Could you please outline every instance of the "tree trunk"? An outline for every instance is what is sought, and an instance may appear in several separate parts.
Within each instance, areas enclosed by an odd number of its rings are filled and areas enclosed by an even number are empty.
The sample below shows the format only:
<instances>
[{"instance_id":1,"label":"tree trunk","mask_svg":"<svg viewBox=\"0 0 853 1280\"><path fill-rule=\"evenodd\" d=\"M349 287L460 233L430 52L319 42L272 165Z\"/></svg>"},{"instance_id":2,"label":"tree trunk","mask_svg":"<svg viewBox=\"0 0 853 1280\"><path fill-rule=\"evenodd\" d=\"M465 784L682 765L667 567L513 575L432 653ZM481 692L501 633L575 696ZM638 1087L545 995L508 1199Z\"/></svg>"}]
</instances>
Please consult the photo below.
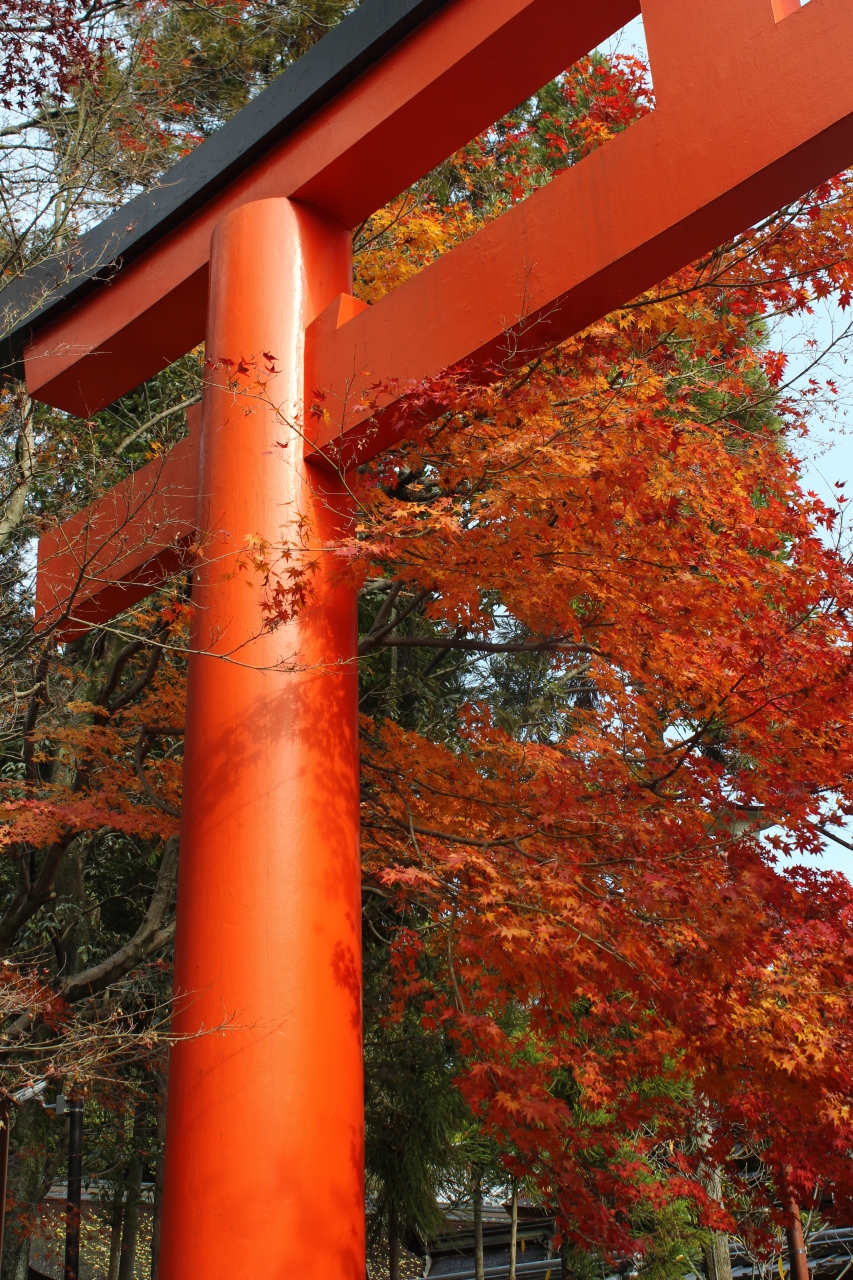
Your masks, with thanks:
<instances>
[{"instance_id":1,"label":"tree trunk","mask_svg":"<svg viewBox=\"0 0 853 1280\"><path fill-rule=\"evenodd\" d=\"M134 1156L130 1164L119 1261L118 1280L133 1280L139 1220L139 1211L142 1164L138 1156Z\"/></svg>"},{"instance_id":2,"label":"tree trunk","mask_svg":"<svg viewBox=\"0 0 853 1280\"><path fill-rule=\"evenodd\" d=\"M512 1186L511 1209L511 1229L509 1275L509 1280L516 1280L517 1244L518 1214L518 1184L513 1178Z\"/></svg>"},{"instance_id":3,"label":"tree trunk","mask_svg":"<svg viewBox=\"0 0 853 1280\"><path fill-rule=\"evenodd\" d=\"M45 1114L37 1102L31 1101L13 1110L7 1185L7 1189L10 1211L7 1217L0 1277L4 1280L27 1280L30 1249L28 1222L43 1196L43 1176L47 1142Z\"/></svg>"},{"instance_id":4,"label":"tree trunk","mask_svg":"<svg viewBox=\"0 0 853 1280\"><path fill-rule=\"evenodd\" d=\"M569 1241L564 1239L560 1248L561 1270L562 1280L570 1280L574 1273L573 1262L573 1247Z\"/></svg>"},{"instance_id":5,"label":"tree trunk","mask_svg":"<svg viewBox=\"0 0 853 1280\"><path fill-rule=\"evenodd\" d=\"M111 1208L111 1219L110 1252L108 1268L108 1280L118 1280L122 1232L124 1188L123 1182L119 1182L116 1187Z\"/></svg>"},{"instance_id":6,"label":"tree trunk","mask_svg":"<svg viewBox=\"0 0 853 1280\"><path fill-rule=\"evenodd\" d=\"M723 1233L714 1233L710 1243L703 1251L705 1269L707 1280L732 1280L732 1274L728 1235ZM723 1204L723 1189L721 1173L718 1168L707 1169L704 1179L705 1185L709 1193L718 1203Z\"/></svg>"},{"instance_id":7,"label":"tree trunk","mask_svg":"<svg viewBox=\"0 0 853 1280\"><path fill-rule=\"evenodd\" d=\"M728 1235L715 1232L710 1243L704 1251L704 1257L707 1280L732 1280L732 1274Z\"/></svg>"},{"instance_id":8,"label":"tree trunk","mask_svg":"<svg viewBox=\"0 0 853 1280\"><path fill-rule=\"evenodd\" d=\"M70 1089L68 1095L68 1155L64 1276L69 1280L79 1280L82 1197L84 1120L84 1103L82 1092L77 1089Z\"/></svg>"},{"instance_id":9,"label":"tree trunk","mask_svg":"<svg viewBox=\"0 0 853 1280\"><path fill-rule=\"evenodd\" d=\"M139 1102L135 1111L132 1140L132 1150L126 1182L126 1196L118 1276L118 1280L133 1280L139 1221L139 1210L141 1195L142 1167L141 1147L143 1140L146 1115L145 1102Z\"/></svg>"},{"instance_id":10,"label":"tree trunk","mask_svg":"<svg viewBox=\"0 0 853 1280\"><path fill-rule=\"evenodd\" d=\"M36 460L35 455L35 440L33 422L33 403L26 394L21 394L19 401L20 429L17 442L16 455L18 459L18 474L15 487L7 500L5 509L0 516L0 547L8 540L21 523L26 512L26 501L35 473Z\"/></svg>"},{"instance_id":11,"label":"tree trunk","mask_svg":"<svg viewBox=\"0 0 853 1280\"><path fill-rule=\"evenodd\" d=\"M484 1260L483 1239L482 1206L483 1197L482 1192L482 1182L481 1175L477 1174L474 1178L473 1185L474 1237L475 1251L475 1280L484 1280Z\"/></svg>"},{"instance_id":12,"label":"tree trunk","mask_svg":"<svg viewBox=\"0 0 853 1280\"><path fill-rule=\"evenodd\" d=\"M167 1056L163 1070L155 1074L157 1090L157 1103L156 1124L157 1154L156 1158L151 1250L151 1280L157 1280L159 1268L165 1145L169 1060Z\"/></svg>"},{"instance_id":13,"label":"tree trunk","mask_svg":"<svg viewBox=\"0 0 853 1280\"><path fill-rule=\"evenodd\" d=\"M389 1206L389 1223L388 1227L389 1243L389 1280L399 1280L400 1256L400 1246L399 1227L395 1202L392 1200Z\"/></svg>"},{"instance_id":14,"label":"tree trunk","mask_svg":"<svg viewBox=\"0 0 853 1280\"><path fill-rule=\"evenodd\" d=\"M61 924L53 938L58 978L64 978L76 972L80 967L91 937L92 905L87 893L85 879L87 865L93 842L91 838L80 836L70 844L54 881L55 904L54 911Z\"/></svg>"}]
</instances>

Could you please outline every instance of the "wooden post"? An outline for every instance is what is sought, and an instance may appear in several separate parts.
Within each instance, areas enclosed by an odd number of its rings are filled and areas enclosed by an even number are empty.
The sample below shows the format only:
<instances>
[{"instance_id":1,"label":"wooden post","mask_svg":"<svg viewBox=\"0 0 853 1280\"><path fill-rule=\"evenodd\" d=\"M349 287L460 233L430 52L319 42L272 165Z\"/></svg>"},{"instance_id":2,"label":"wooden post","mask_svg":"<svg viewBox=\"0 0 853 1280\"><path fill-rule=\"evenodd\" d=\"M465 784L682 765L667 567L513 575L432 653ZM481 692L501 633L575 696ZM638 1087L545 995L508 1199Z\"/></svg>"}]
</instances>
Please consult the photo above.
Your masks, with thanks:
<instances>
[{"instance_id":1,"label":"wooden post","mask_svg":"<svg viewBox=\"0 0 853 1280\"><path fill-rule=\"evenodd\" d=\"M2 1267L8 1168L9 1147L10 1111L8 1097L4 1097L0 1103L0 1123L2 1127L0 1134L0 1267Z\"/></svg>"},{"instance_id":2,"label":"wooden post","mask_svg":"<svg viewBox=\"0 0 853 1280\"><path fill-rule=\"evenodd\" d=\"M790 1280L809 1280L809 1273L807 1255L801 1221L800 1206L792 1197L788 1203L789 1223L786 1230L789 1260L789 1272Z\"/></svg>"},{"instance_id":3,"label":"wooden post","mask_svg":"<svg viewBox=\"0 0 853 1280\"><path fill-rule=\"evenodd\" d=\"M64 1275L66 1280L79 1280L80 1238L82 1187L83 1098L79 1092L71 1091L68 1103L69 1127L67 1200L66 1207L66 1233Z\"/></svg>"},{"instance_id":4,"label":"wooden post","mask_svg":"<svg viewBox=\"0 0 853 1280\"><path fill-rule=\"evenodd\" d=\"M355 592L338 581L334 557L322 553L350 518L343 481L302 461L305 326L350 285L350 233L329 219L284 198L243 205L223 219L213 239L202 424L199 527L210 532L194 577L195 619L189 668L175 960L175 1042L171 1053L159 1280L224 1280L239 1276L362 1279L364 1273L363 1117ZM307 607L286 625L265 628L263 581L246 552L266 546L272 558L284 540L294 556L280 571L313 559Z\"/></svg>"},{"instance_id":5,"label":"wooden post","mask_svg":"<svg viewBox=\"0 0 853 1280\"><path fill-rule=\"evenodd\" d=\"M509 1280L516 1280L518 1215L519 1199L518 1182L514 1177L512 1183L511 1208L511 1228L509 1274Z\"/></svg>"}]
</instances>

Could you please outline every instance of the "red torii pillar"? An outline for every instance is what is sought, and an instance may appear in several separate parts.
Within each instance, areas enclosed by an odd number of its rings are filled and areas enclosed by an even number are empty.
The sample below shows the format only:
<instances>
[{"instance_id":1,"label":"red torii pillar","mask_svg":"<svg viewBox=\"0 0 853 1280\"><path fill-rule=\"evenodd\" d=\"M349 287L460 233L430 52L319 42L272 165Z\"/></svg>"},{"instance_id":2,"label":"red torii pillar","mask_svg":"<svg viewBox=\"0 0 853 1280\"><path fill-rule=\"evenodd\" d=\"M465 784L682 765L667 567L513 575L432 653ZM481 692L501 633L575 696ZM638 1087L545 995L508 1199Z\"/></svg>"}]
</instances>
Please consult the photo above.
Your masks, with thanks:
<instances>
[{"instance_id":1,"label":"red torii pillar","mask_svg":"<svg viewBox=\"0 0 853 1280\"><path fill-rule=\"evenodd\" d=\"M853 9L848 0L814 0L800 13L792 0L645 0L644 11L658 103L653 113L368 310L349 298L348 232L339 184L351 170L335 159L316 183L300 186L284 162L278 192L247 184L216 221L212 238L200 476L194 481L197 435L41 542L39 588L42 621L68 636L133 602L184 555L194 526L212 532L195 577L196 620L189 683L176 961L177 1029L189 1037L173 1049L161 1277L354 1277L364 1275L354 601L334 586L322 552L348 519L343 472L397 439L404 397L390 394L367 426L349 409L362 387L393 378L416 384L466 360L474 377L487 361L542 351L853 160ZM141 292L115 283L112 294L34 338L27 355L31 391L66 407L93 407L92 358L105 325L122 358L106 381L116 395L153 370L150 343L134 362L134 335L155 323L161 298L180 294L173 241L151 263L163 272ZM577 37L569 5L532 0L452 0L349 99L338 126L352 132L349 111L375 99L393 114L416 61L438 68L451 28L494 52L497 9L526 14L529 41L548 42L551 30L534 24L547 8L569 43ZM260 600L231 569L247 538L299 541L318 562L310 607L287 627L263 636ZM325 391L335 424L305 423L304 388ZM244 361L251 374L229 386L221 360ZM276 368L260 396L253 376L271 354ZM411 138L425 169L433 160L428 136ZM438 72L418 99L433 113ZM154 536L139 545L148 510L156 513ZM446 131L456 104L451 96L435 126ZM188 319L183 350L199 336ZM615 1L607 12L623 14L633 6ZM286 198L310 194L318 208ZM295 143L299 174L308 162ZM508 21L501 39L518 38Z\"/></svg>"},{"instance_id":2,"label":"red torii pillar","mask_svg":"<svg viewBox=\"0 0 853 1280\"><path fill-rule=\"evenodd\" d=\"M344 486L331 470L308 476L300 439L305 327L335 295L350 288L350 237L346 228L284 198L246 204L226 216L213 237L207 349L263 366L263 352L274 353L278 373L235 394L223 367L208 367L203 409L200 525L214 532L196 572L187 711L179 886L179 934L175 950L176 1034L189 1037L172 1048L161 1268L163 1280L193 1276L284 1275L363 1277L364 1231L360 961L356 627L354 594L333 584L323 558L313 579L314 599L294 624L261 634L256 586L237 571L235 560L251 538L327 546L349 518Z\"/></svg>"}]
</instances>

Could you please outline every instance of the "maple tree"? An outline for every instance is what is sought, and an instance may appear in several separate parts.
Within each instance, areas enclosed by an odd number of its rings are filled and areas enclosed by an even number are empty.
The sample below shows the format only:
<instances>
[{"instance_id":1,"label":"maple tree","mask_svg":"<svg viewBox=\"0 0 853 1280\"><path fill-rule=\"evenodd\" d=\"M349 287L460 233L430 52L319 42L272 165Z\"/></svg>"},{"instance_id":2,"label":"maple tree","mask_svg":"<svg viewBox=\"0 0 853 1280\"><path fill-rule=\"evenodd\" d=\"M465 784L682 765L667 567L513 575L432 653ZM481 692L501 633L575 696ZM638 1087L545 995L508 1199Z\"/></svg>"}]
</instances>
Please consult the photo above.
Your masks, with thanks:
<instances>
[{"instance_id":1,"label":"maple tree","mask_svg":"<svg viewBox=\"0 0 853 1280\"><path fill-rule=\"evenodd\" d=\"M0 66L0 100L7 110L13 107L24 109L32 98L41 98L52 91L62 93L83 75L91 75L95 67L97 52L85 36L82 9L72 0L5 0L0 9L0 30L3 40L3 51Z\"/></svg>"},{"instance_id":2,"label":"maple tree","mask_svg":"<svg viewBox=\"0 0 853 1280\"><path fill-rule=\"evenodd\" d=\"M810 1204L818 1186L831 1187L837 1217L851 1210L850 1072L853 889L843 877L781 858L819 853L824 833L851 813L851 585L848 564L830 538L840 514L803 490L795 446L807 416L769 339L768 320L830 293L850 301L853 186L844 174L536 362L473 387L452 376L424 391L448 410L425 426L413 395L406 442L351 477L359 518L352 537L327 550L362 599L363 807L368 1002L368 1151L384 1211L425 1230L435 1195L459 1158L463 1129L495 1149L502 1169L536 1187L575 1247L634 1251L649 1221L688 1202L708 1228L764 1230L787 1198ZM9 953L8 1010L26 1032L4 1057L7 1084L22 1073L75 1074L83 1035L94 1048L85 1070L105 1088L138 1064L140 1025L156 1059L153 1010L166 995L173 862L164 852L178 828L185 633L189 607L181 581L116 625L60 648L28 631L30 600L18 574L7 592L10 704L3 815L9 892L0 932ZM652 92L636 59L586 59L358 231L357 292L371 302L650 108ZM194 356L86 425L9 402L40 448L9 554L20 555L29 532L78 505L181 432L180 407L199 393L200 361ZM83 927L90 899L56 893L71 868L98 890L116 875L110 848L144 871L151 902L119 917L108 946ZM270 626L310 595L310 579L273 591L279 548L246 557L267 579ZM389 1156L401 1133L397 1117L421 1115L429 1090L442 1111L409 1162ZM120 155L165 156L118 123ZM150 113L170 149L178 111ZM766 1177L746 1182L743 1160L758 1154ZM113 1044L107 1032L130 1008L133 1022ZM152 47L143 76L160 77ZM401 1064L399 1038L418 1048ZM398 1077L382 1094L389 1060Z\"/></svg>"},{"instance_id":3,"label":"maple tree","mask_svg":"<svg viewBox=\"0 0 853 1280\"><path fill-rule=\"evenodd\" d=\"M427 676L446 653L476 654L452 721L437 735L386 710L363 724L367 874L431 926L398 929L392 948L401 1002L417 1000L428 1023L449 1029L466 1063L459 1084L472 1109L512 1155L512 1171L534 1175L573 1238L630 1247L633 1208L684 1194L704 1205L705 1222L731 1226L723 1205L708 1204L702 1170L726 1168L738 1189L743 1148L759 1152L770 1179L751 1195L771 1207L779 1190L810 1203L818 1184L831 1185L838 1215L850 1206L850 883L836 874L777 864L777 853L818 853L823 832L849 814L849 567L819 536L839 515L800 489L798 461L784 441L804 429L802 406L783 388L784 358L767 348L767 319L833 291L849 302L851 190L844 175L518 374L486 388L439 387L452 411L420 429L415 398L407 444L363 470L356 484L360 529L346 552L349 574L383 575L402 627L391 631L387 609L363 642L428 654ZM451 161L452 200L430 191L374 219L360 274L369 301L495 213L568 156L577 159L647 107L635 65L589 61L551 88L569 104L569 127L557 128L551 110L519 116ZM500 654L529 655L535 695L511 709L503 698Z\"/></svg>"}]
</instances>

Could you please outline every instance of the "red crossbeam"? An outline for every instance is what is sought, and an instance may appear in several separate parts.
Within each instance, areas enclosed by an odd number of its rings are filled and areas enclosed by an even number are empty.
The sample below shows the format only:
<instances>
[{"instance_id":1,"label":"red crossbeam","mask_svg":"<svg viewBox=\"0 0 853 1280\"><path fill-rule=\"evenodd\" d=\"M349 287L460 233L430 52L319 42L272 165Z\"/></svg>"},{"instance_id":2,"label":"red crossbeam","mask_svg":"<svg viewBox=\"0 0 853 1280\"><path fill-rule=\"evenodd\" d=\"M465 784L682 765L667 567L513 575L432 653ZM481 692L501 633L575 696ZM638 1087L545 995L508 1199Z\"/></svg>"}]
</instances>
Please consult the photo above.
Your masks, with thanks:
<instances>
[{"instance_id":1,"label":"red crossbeam","mask_svg":"<svg viewBox=\"0 0 853 1280\"><path fill-rule=\"evenodd\" d=\"M456 0L427 22L361 78L140 259L121 270L111 283L36 335L25 354L27 387L33 397L86 418L166 367L204 339L211 233L228 211L254 200L283 196L306 201L352 228L640 12L639 0L598 0L593 4L551 0Z\"/></svg>"},{"instance_id":2,"label":"red crossbeam","mask_svg":"<svg viewBox=\"0 0 853 1280\"><path fill-rule=\"evenodd\" d=\"M306 389L323 394L324 418L306 417L306 456L347 469L392 445L405 424L406 392L458 366L477 378L489 364L526 360L578 331L718 243L838 171L853 159L853 8L847 0L815 0L782 22L775 17L790 0L737 0L646 0L644 15L657 99L655 111L369 308L355 299L341 298L312 324L306 336ZM57 621L72 594L74 602L60 629L66 635L116 615L183 562L192 499L185 496L181 518L174 522L162 504L192 486L183 445L169 458L44 539L40 552L39 605L41 624ZM533 18L536 5L506 0L502 23L485 18L476 1L447 11L483 23L488 58L507 53L501 42L514 27L506 12ZM79 309L125 311L122 276L103 295ZM156 470L155 503L117 538L109 535L144 498ZM384 382L379 412L366 421L360 394ZM430 27L438 49L444 51L446 30ZM581 27L563 28L562 39L581 39ZM466 56L480 68L469 32ZM88 365L79 359L70 367L77 378ZM397 63L382 72L396 84ZM124 376L121 358L100 367L117 369ZM154 554L132 547L137 536ZM466 63L458 49L453 74ZM163 528L152 542L151 531L159 520ZM178 551L164 551L170 537ZM91 557L93 541L104 548ZM530 57L524 76L538 63Z\"/></svg>"},{"instance_id":3,"label":"red crossbeam","mask_svg":"<svg viewBox=\"0 0 853 1280\"><path fill-rule=\"evenodd\" d=\"M200 405L186 411L190 435L162 457L151 461L90 506L47 533L39 540L35 626L42 631L52 630L57 637L68 641L133 606L175 573L192 562L196 530L199 451Z\"/></svg>"},{"instance_id":4,"label":"red crossbeam","mask_svg":"<svg viewBox=\"0 0 853 1280\"><path fill-rule=\"evenodd\" d=\"M460 365L476 377L487 365L524 362L573 334L853 162L853 7L848 0L816 0L784 22L776 22L770 0L644 0L644 16L657 100L656 110L345 325L340 324L337 303L309 331L307 388L323 392L324 420L308 417L308 457L319 453L345 469L393 445L405 415L405 391ZM367 422L359 403L378 384L394 384L378 398L382 411Z\"/></svg>"}]
</instances>

